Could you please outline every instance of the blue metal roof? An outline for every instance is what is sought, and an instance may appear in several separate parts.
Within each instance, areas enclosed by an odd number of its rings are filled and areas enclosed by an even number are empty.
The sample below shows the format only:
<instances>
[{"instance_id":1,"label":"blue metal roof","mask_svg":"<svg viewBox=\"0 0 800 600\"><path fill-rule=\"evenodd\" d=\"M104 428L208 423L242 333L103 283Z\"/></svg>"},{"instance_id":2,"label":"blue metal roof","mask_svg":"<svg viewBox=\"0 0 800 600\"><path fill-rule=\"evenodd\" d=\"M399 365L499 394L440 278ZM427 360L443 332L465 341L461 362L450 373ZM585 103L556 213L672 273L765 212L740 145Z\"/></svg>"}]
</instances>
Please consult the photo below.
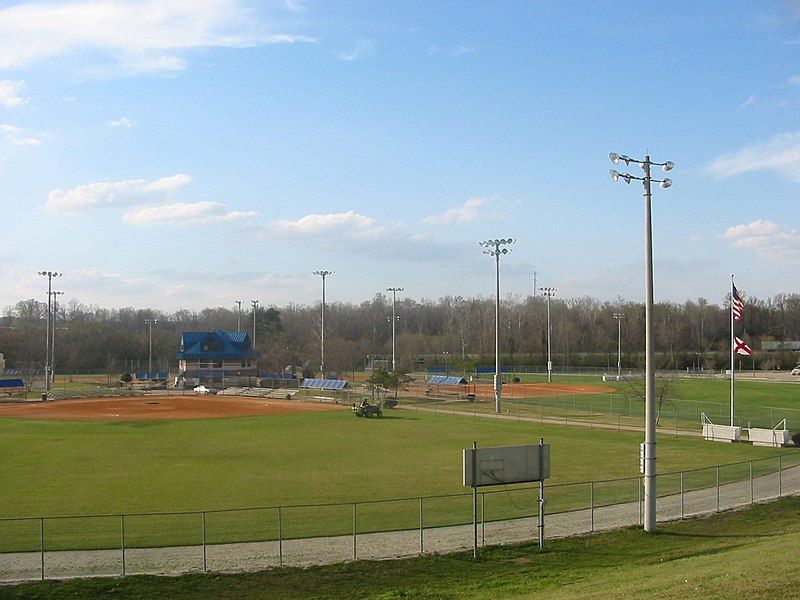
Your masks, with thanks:
<instances>
[{"instance_id":1,"label":"blue metal roof","mask_svg":"<svg viewBox=\"0 0 800 600\"><path fill-rule=\"evenodd\" d=\"M256 358L261 354L251 348L249 333L243 332L225 332L216 328L209 332L181 332L181 350L175 354L178 360L203 360L207 361L236 360Z\"/></svg>"},{"instance_id":2,"label":"blue metal roof","mask_svg":"<svg viewBox=\"0 0 800 600\"><path fill-rule=\"evenodd\" d=\"M340 390L348 387L348 382L345 380L321 379L312 379L306 378L301 382L300 387L303 388L317 389L332 390Z\"/></svg>"}]
</instances>

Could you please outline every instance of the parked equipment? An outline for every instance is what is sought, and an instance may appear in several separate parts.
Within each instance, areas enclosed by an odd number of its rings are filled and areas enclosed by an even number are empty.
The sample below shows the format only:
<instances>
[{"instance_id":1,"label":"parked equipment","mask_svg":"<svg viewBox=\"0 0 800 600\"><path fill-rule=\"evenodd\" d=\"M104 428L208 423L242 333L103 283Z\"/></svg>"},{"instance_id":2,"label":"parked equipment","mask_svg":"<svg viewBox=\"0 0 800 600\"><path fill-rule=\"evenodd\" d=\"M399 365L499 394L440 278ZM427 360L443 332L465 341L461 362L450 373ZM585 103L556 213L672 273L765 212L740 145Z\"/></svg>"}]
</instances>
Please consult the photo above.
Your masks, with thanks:
<instances>
[{"instance_id":1,"label":"parked equipment","mask_svg":"<svg viewBox=\"0 0 800 600\"><path fill-rule=\"evenodd\" d=\"M382 404L380 401L375 404L370 404L370 403L368 398L364 398L360 405L353 404L352 408L356 416L369 418L373 416L380 417L382 416Z\"/></svg>"}]
</instances>

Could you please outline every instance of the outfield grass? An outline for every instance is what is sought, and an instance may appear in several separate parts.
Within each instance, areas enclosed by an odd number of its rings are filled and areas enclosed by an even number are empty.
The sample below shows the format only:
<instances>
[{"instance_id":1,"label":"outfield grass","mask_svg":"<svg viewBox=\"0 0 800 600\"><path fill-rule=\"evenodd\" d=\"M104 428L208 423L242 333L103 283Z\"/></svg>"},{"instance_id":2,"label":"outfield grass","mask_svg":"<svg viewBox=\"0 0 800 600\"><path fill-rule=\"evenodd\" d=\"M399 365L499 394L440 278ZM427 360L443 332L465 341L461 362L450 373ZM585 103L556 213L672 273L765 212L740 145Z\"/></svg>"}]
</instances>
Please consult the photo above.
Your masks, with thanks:
<instances>
[{"instance_id":1,"label":"outfield grass","mask_svg":"<svg viewBox=\"0 0 800 600\"><path fill-rule=\"evenodd\" d=\"M247 574L197 574L174 577L138 576L119 579L87 579L58 582L43 582L0 588L0 598L19 598L184 598L383 599L433 600L500 599L678 598L685 599L797 597L800 586L800 572L797 568L797 549L800 545L800 498L795 497L730 513L661 525L656 534L648 534L636 527L606 533L549 541L544 552L540 552L533 543L484 549L477 561L467 553L379 562L361 562L303 569L285 568Z\"/></svg>"},{"instance_id":2,"label":"outfield grass","mask_svg":"<svg viewBox=\"0 0 800 600\"><path fill-rule=\"evenodd\" d=\"M540 436L553 445L549 508L553 512L588 506L588 486L556 487L560 484L630 477L628 481L597 486L597 504L636 500L640 433L568 428L553 425L396 411L381 419L358 419L348 410L329 412L229 419L159 422L68 422L0 419L0 453L4 462L3 484L0 488L0 517L25 517L195 511L275 506L362 502L424 496L458 495L426 501L426 527L462 523L470 519L470 500L461 484L461 450L475 441L481 446L537 443ZM697 439L666 437L659 440L659 471L668 472L762 458L792 451L737 445L710 444ZM47 522L47 549L113 547L119 542L116 518L52 519ZM199 515L171 516L131 516L126 526L128 544L143 546L199 543ZM345 534L351 532L352 506L344 504L286 509L283 515L283 537ZM208 525L209 543L277 538L276 509L211 514ZM417 527L418 502L411 500L360 506L360 532ZM495 493L489 500L488 520L530 515L535 508L533 491ZM38 520L21 523L0 523L1 550L38 548ZM724 476L732 480L742 476L739 465Z\"/></svg>"}]
</instances>

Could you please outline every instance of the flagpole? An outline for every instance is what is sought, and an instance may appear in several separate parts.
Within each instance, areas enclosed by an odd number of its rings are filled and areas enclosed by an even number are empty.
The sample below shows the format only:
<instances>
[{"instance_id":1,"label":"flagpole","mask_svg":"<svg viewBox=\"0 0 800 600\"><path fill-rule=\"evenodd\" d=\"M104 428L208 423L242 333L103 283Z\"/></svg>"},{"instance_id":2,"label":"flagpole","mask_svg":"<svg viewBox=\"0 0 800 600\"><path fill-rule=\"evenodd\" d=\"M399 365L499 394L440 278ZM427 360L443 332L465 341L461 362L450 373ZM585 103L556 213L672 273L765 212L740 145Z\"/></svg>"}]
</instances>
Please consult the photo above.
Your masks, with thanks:
<instances>
[{"instance_id":1,"label":"flagpole","mask_svg":"<svg viewBox=\"0 0 800 600\"><path fill-rule=\"evenodd\" d=\"M730 330L731 376L730 409L730 425L734 427L734 412L735 390L735 355L734 332L734 276L732 273L731 278L730 309Z\"/></svg>"}]
</instances>

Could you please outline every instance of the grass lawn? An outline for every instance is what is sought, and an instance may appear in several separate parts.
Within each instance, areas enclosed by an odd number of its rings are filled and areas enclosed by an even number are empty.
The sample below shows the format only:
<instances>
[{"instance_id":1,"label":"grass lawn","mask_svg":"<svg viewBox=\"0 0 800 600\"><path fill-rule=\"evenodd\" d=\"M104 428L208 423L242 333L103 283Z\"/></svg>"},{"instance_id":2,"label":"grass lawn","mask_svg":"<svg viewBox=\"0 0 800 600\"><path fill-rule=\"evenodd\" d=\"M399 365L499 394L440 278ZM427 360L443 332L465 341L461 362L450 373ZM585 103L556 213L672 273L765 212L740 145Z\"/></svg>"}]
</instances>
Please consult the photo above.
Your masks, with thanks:
<instances>
[{"instance_id":1,"label":"grass lawn","mask_svg":"<svg viewBox=\"0 0 800 600\"><path fill-rule=\"evenodd\" d=\"M346 409L342 411L229 419L159 422L64 422L0 419L0 451L4 464L0 501L0 517L23 517L193 511L306 504L345 503L451 494L461 496L428 501L426 526L468 522L470 498L461 484L461 450L476 440L480 446L537 443L540 436L552 445L552 478L548 481L551 512L587 506L588 486L557 486L561 484L637 476L640 433L568 428L563 426L396 411L381 419L357 419ZM799 461L793 451L739 445L711 444L698 439L665 437L659 440L659 469L662 473L783 455ZM118 522L113 519L66 519L47 522L48 549L113 546L118 543ZM198 543L198 515L181 517L132 517L127 528L131 545ZM284 537L331 535L350 532L352 505L300 508L284 511ZM208 525L214 542L276 539L275 510L217 514ZM361 506L363 531L415 527L418 510L416 501ZM38 521L21 524L0 522L0 550L38 547ZM492 496L490 520L530 514L536 503L518 499L526 492L503 493ZM638 491L635 479L598 487L597 503L634 500ZM731 468L727 480L745 476L747 465ZM665 477L664 493L671 491ZM774 469L775 460L763 462Z\"/></svg>"},{"instance_id":2,"label":"grass lawn","mask_svg":"<svg viewBox=\"0 0 800 600\"><path fill-rule=\"evenodd\" d=\"M0 597L37 599L113 597L120 598L184 598L379 599L383 600L536 599L677 598L681 599L797 597L800 586L800 571L797 567L797 550L800 546L800 498L795 497L730 513L661 525L656 534L647 534L635 527L606 533L549 541L544 552L529 544L484 549L477 562L467 553L379 562L362 562L304 569L284 568L248 574L198 574L175 577L139 576L117 579L91 579L36 583L0 588Z\"/></svg>"}]
</instances>

